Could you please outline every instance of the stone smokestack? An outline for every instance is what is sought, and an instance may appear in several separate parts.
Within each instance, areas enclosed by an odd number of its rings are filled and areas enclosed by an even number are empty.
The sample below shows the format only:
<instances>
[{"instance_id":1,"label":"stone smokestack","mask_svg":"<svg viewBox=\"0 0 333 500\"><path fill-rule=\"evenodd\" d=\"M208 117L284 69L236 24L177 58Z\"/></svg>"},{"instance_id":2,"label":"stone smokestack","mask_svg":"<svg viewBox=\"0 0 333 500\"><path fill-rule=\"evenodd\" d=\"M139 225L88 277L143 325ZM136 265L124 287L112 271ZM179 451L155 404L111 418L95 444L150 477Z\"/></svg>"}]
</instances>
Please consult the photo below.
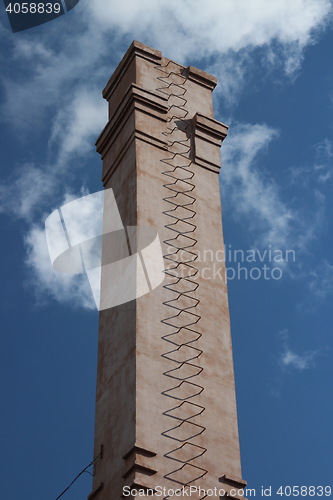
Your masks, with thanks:
<instances>
[{"instance_id":1,"label":"stone smokestack","mask_svg":"<svg viewBox=\"0 0 333 500\"><path fill-rule=\"evenodd\" d=\"M162 243L166 276L164 282L152 292L125 304L100 312L95 439L95 456L103 452L96 462L93 489L89 500L121 500L126 486L150 493L157 488L175 489L198 486L203 490L190 498L205 498L204 489L223 489L227 492L245 487L241 471L227 288L224 273L222 223L218 175L220 168L220 147L227 133L227 126L214 119L212 93L217 81L214 77L191 66L185 67L166 58L158 51L137 42L133 42L104 89L103 95L109 104L109 121L97 141L97 151L102 155L104 187L113 189L124 226L148 226L156 230Z\"/></svg>"}]
</instances>

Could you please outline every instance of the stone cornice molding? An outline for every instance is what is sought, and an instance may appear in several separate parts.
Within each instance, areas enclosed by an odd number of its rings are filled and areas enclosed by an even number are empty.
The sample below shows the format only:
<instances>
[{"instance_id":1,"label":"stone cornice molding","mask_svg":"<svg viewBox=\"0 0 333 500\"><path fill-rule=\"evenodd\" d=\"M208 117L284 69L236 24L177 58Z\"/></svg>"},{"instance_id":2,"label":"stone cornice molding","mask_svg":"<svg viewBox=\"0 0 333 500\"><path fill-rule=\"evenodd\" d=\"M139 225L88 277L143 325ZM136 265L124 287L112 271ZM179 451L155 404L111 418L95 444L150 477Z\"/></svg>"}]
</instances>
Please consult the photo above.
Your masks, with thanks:
<instances>
[{"instance_id":1,"label":"stone cornice molding","mask_svg":"<svg viewBox=\"0 0 333 500\"><path fill-rule=\"evenodd\" d=\"M217 78L204 71L199 69L192 66L188 66L186 70L187 76L188 79L213 91L216 86L218 81Z\"/></svg>"},{"instance_id":2,"label":"stone cornice molding","mask_svg":"<svg viewBox=\"0 0 333 500\"><path fill-rule=\"evenodd\" d=\"M228 127L224 124L218 121L198 113L197 112L193 119L194 139L194 162L198 165L214 172L219 173L221 167L220 150L223 141L227 135Z\"/></svg>"},{"instance_id":3,"label":"stone cornice molding","mask_svg":"<svg viewBox=\"0 0 333 500\"><path fill-rule=\"evenodd\" d=\"M136 57L140 57L149 61L156 65L161 65L162 55L160 51L153 49L137 41L133 41L123 58L117 67L115 71L109 80L102 93L104 98L109 101L112 95L120 82L121 82L124 75L128 70L132 62Z\"/></svg>"},{"instance_id":4,"label":"stone cornice molding","mask_svg":"<svg viewBox=\"0 0 333 500\"><path fill-rule=\"evenodd\" d=\"M163 134L164 126L167 120L168 107L166 98L152 91L140 87L132 83L127 90L121 102L100 135L96 143L96 151L104 157L111 148L112 151L112 167L102 173L104 183L117 166L126 151L135 138L139 139L163 150L167 149L167 141ZM147 120L140 118L140 114L149 115L151 127L147 132ZM120 134L126 135L126 140L118 141ZM133 116L133 123L131 127L125 126ZM119 149L119 144L123 145ZM126 128L127 133L123 132Z\"/></svg>"}]
</instances>

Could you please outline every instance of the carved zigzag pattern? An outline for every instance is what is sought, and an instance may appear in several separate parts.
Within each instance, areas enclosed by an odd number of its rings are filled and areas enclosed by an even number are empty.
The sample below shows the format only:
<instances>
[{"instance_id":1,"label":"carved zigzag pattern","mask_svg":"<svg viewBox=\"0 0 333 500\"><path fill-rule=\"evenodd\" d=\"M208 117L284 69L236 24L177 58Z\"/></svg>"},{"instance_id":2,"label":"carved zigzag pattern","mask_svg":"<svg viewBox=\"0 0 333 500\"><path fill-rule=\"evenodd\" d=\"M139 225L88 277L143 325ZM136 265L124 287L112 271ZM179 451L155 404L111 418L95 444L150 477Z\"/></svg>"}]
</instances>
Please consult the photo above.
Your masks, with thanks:
<instances>
[{"instance_id":1,"label":"carved zigzag pattern","mask_svg":"<svg viewBox=\"0 0 333 500\"><path fill-rule=\"evenodd\" d=\"M183 68L170 61L166 65L155 68L160 72L158 91L168 97L169 115L165 136L168 140L168 157L161 161L167 168L162 174L168 179L164 186L167 192L164 200L171 207L163 212L171 221L164 226L170 231L170 238L164 241L168 248L168 253L163 257L167 262L167 268L165 272L169 278L164 286L170 293L171 298L163 303L168 309L169 313L161 322L170 328L170 333L163 336L164 340L170 344L170 349L161 355L173 363L173 367L163 374L178 382L163 394L174 400L176 405L164 413L173 419L173 425L162 434L178 443L176 447L164 456L176 462L176 468L164 477L180 485L186 487L206 475L208 471L194 464L193 461L200 458L207 450L190 442L205 431L205 427L196 423L194 419L203 413L204 407L192 402L205 389L194 379L204 370L196 363L203 351L197 345L202 335L199 326L200 318L196 308L200 301L195 297L199 284L192 279L199 273L195 265L197 256L194 250L197 241L195 237L195 198L192 193L195 186L193 182L194 173L191 169L191 126L187 119L185 77L181 74Z\"/></svg>"}]
</instances>

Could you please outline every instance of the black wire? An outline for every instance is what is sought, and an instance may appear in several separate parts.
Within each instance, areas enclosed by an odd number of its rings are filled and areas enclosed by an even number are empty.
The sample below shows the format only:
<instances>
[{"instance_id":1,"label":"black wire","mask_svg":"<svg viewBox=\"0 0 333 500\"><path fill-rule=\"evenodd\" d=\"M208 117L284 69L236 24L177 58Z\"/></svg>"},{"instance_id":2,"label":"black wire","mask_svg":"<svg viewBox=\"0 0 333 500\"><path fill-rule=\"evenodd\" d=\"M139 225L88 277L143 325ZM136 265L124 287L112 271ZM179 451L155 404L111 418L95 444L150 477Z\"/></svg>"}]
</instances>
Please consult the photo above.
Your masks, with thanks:
<instances>
[{"instance_id":1,"label":"black wire","mask_svg":"<svg viewBox=\"0 0 333 500\"><path fill-rule=\"evenodd\" d=\"M95 462L101 455L101 453L99 453L99 455L92 460L75 478L74 479L66 488L56 499L57 500L63 496L70 488L82 474L86 472L88 468L92 466Z\"/></svg>"}]
</instances>

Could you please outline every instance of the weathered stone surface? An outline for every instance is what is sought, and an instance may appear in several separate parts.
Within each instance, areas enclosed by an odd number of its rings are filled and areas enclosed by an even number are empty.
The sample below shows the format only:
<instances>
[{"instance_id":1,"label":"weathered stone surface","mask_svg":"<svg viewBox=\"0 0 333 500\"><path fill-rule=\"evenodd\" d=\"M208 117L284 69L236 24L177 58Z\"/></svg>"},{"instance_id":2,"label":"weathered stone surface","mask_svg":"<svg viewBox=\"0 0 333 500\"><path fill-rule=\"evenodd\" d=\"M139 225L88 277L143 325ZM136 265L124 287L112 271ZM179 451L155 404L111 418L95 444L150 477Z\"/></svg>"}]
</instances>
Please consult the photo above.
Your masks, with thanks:
<instances>
[{"instance_id":1,"label":"weathered stone surface","mask_svg":"<svg viewBox=\"0 0 333 500\"><path fill-rule=\"evenodd\" d=\"M224 263L218 262L214 256L224 249L218 175L220 167L220 146L227 133L227 127L213 118L212 91L217 83L215 78L193 67L186 68L163 57L161 53L134 41L102 93L109 103L109 121L97 142L97 150L102 154L104 186L113 188L124 225L150 226L157 231L163 244L166 273L165 282L152 292L136 300L100 313L95 443L95 457L103 444L103 456L96 463L92 498L99 500L120 500L125 484L147 489L162 486L173 488L194 484L204 489L218 487L229 477L241 478L241 471L227 289L224 279ZM222 268L222 274L209 273L209 280L205 278L215 265ZM204 262L202 257L207 249L213 257Z\"/></svg>"}]
</instances>

